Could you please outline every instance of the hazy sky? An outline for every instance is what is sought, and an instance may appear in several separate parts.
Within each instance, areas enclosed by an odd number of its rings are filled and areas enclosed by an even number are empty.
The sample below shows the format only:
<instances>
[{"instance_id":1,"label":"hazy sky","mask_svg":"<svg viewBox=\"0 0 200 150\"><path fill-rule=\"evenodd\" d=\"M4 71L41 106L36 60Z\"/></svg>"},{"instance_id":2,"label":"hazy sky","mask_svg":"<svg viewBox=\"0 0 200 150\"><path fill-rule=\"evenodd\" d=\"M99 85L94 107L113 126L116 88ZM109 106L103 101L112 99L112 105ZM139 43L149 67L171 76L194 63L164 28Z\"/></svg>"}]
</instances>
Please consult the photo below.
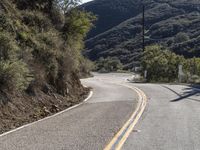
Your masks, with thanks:
<instances>
[{"instance_id":1,"label":"hazy sky","mask_svg":"<svg viewBox=\"0 0 200 150\"><path fill-rule=\"evenodd\" d=\"M82 0L82 3L85 3L91 1L93 0Z\"/></svg>"}]
</instances>

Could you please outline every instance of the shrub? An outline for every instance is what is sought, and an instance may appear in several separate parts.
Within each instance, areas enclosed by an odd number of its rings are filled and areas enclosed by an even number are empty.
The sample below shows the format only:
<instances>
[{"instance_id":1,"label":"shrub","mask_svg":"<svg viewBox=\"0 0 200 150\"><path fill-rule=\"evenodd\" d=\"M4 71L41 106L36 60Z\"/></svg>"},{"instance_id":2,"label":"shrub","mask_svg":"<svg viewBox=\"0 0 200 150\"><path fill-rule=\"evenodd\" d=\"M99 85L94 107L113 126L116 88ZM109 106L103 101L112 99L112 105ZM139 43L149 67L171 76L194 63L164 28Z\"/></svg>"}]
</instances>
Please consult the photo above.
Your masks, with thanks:
<instances>
[{"instance_id":1,"label":"shrub","mask_svg":"<svg viewBox=\"0 0 200 150\"><path fill-rule=\"evenodd\" d=\"M7 33L6 32L2 32L1 34L0 32L0 89L10 89L15 90L13 89L20 90L25 89L27 86L29 82L30 78L29 78L26 76L30 73L29 72L27 65L19 59L19 48L16 44L15 40Z\"/></svg>"},{"instance_id":2,"label":"shrub","mask_svg":"<svg viewBox=\"0 0 200 150\"><path fill-rule=\"evenodd\" d=\"M90 13L84 11L76 10L78 9L74 9L70 11L65 15L65 23L63 27L63 35L66 40L68 40L70 38L74 40L79 42L83 40L83 37L84 39L86 35L93 25L92 22L96 20L96 17Z\"/></svg>"},{"instance_id":3,"label":"shrub","mask_svg":"<svg viewBox=\"0 0 200 150\"><path fill-rule=\"evenodd\" d=\"M200 77L197 75L193 75L189 76L189 79L188 79L190 83L200 83Z\"/></svg>"},{"instance_id":4,"label":"shrub","mask_svg":"<svg viewBox=\"0 0 200 150\"><path fill-rule=\"evenodd\" d=\"M2 14L0 14L0 31L7 30L8 31L12 31L12 24L8 17L6 15Z\"/></svg>"},{"instance_id":5,"label":"shrub","mask_svg":"<svg viewBox=\"0 0 200 150\"><path fill-rule=\"evenodd\" d=\"M81 62L82 57L81 53L81 49L83 49L84 44L83 40L92 25L93 16L86 12L75 9L72 9L64 15L57 6L54 0L17 0L15 1L2 1L9 4L12 7L4 8L7 10L2 9L5 13L0 14L0 67L0 91L5 89L10 90L23 90L29 85L30 89L42 89L43 85L49 84L59 92L64 95L67 93L68 89L67 85L71 80L72 76L79 71L83 70L87 72L90 66L88 61L85 60ZM34 77L34 82L29 83L32 79L29 74L29 67Z\"/></svg>"},{"instance_id":6,"label":"shrub","mask_svg":"<svg viewBox=\"0 0 200 150\"><path fill-rule=\"evenodd\" d=\"M142 61L143 71L147 69L147 80L150 81L160 81L169 82L177 80L178 76L178 66L181 65L183 66L183 72L182 76L184 76L184 78L182 82L193 82L191 83L199 82L200 78L200 59L198 58L187 59L179 55L177 55L169 50L161 46L157 45L153 45L151 46L147 46L143 56Z\"/></svg>"},{"instance_id":7,"label":"shrub","mask_svg":"<svg viewBox=\"0 0 200 150\"><path fill-rule=\"evenodd\" d=\"M31 12L29 11L25 11L21 14L24 16L23 19L23 23L24 23L28 26L33 27L37 30L41 31L39 32L43 31L47 31L51 25L51 21L49 20L47 16L46 17L43 13L36 11Z\"/></svg>"},{"instance_id":8,"label":"shrub","mask_svg":"<svg viewBox=\"0 0 200 150\"><path fill-rule=\"evenodd\" d=\"M181 32L179 33L175 36L174 42L175 41L177 43L182 43L189 40L191 38L185 33Z\"/></svg>"},{"instance_id":9,"label":"shrub","mask_svg":"<svg viewBox=\"0 0 200 150\"><path fill-rule=\"evenodd\" d=\"M1 32L0 35L0 60L8 60L12 59L16 57L16 55L15 55L18 49L17 45L12 41L14 41L9 34L5 32Z\"/></svg>"},{"instance_id":10,"label":"shrub","mask_svg":"<svg viewBox=\"0 0 200 150\"><path fill-rule=\"evenodd\" d=\"M175 54L171 52L167 49L158 45L154 45L152 46L147 46L142 59L142 65L144 70L147 70L148 73L147 78L148 81L160 81L169 82L174 81L177 79L178 75L178 68L179 64L180 64L184 65L185 61L186 60L182 57Z\"/></svg>"},{"instance_id":11,"label":"shrub","mask_svg":"<svg viewBox=\"0 0 200 150\"><path fill-rule=\"evenodd\" d=\"M115 71L122 70L123 66L119 59L116 57L110 57L106 58L100 58L96 63L96 70L102 72L103 69L103 72L110 72Z\"/></svg>"},{"instance_id":12,"label":"shrub","mask_svg":"<svg viewBox=\"0 0 200 150\"><path fill-rule=\"evenodd\" d=\"M13 90L22 90L26 89L32 79L29 76L28 78L29 73L29 69L28 71L26 64L21 61L14 61L16 62L8 61L1 61L0 64L0 89Z\"/></svg>"},{"instance_id":13,"label":"shrub","mask_svg":"<svg viewBox=\"0 0 200 150\"><path fill-rule=\"evenodd\" d=\"M80 61L79 69L80 67L79 71L80 69L80 73L83 77L84 76L90 75L90 71L91 71L95 68L94 63L89 60L86 58L82 58Z\"/></svg>"}]
</instances>

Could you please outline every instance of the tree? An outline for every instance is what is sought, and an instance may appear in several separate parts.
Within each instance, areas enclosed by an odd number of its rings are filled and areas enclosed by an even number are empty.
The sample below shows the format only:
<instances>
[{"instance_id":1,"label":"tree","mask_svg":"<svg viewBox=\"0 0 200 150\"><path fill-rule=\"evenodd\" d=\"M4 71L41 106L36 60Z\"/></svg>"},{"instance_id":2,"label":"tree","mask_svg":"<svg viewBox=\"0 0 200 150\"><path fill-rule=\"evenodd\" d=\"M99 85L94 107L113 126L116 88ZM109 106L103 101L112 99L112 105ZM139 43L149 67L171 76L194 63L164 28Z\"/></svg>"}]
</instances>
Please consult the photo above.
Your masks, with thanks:
<instances>
[{"instance_id":1,"label":"tree","mask_svg":"<svg viewBox=\"0 0 200 150\"><path fill-rule=\"evenodd\" d=\"M179 56L173 53L167 49L158 45L154 45L152 46L147 46L143 56L142 61L143 68L145 71L146 69L148 73L147 80L150 81L161 81L170 82L175 80L176 78L177 80L178 72L178 65L180 64L185 65L186 60L181 56ZM184 68L185 70L185 67Z\"/></svg>"},{"instance_id":2,"label":"tree","mask_svg":"<svg viewBox=\"0 0 200 150\"><path fill-rule=\"evenodd\" d=\"M102 72L109 72L121 70L123 69L123 66L121 62L117 57L113 57L103 58L101 57L96 63L96 70Z\"/></svg>"},{"instance_id":3,"label":"tree","mask_svg":"<svg viewBox=\"0 0 200 150\"><path fill-rule=\"evenodd\" d=\"M72 38L79 42L79 41L83 40L83 39L86 35L93 25L93 23L96 19L96 18L93 14L83 11L76 9L74 9L65 14L65 23L62 31L65 38L67 41L70 38Z\"/></svg>"},{"instance_id":4,"label":"tree","mask_svg":"<svg viewBox=\"0 0 200 150\"><path fill-rule=\"evenodd\" d=\"M65 14L70 10L75 7L79 4L80 4L81 0L56 0L57 4L63 12Z\"/></svg>"},{"instance_id":5,"label":"tree","mask_svg":"<svg viewBox=\"0 0 200 150\"><path fill-rule=\"evenodd\" d=\"M177 43L181 43L189 40L190 39L188 35L186 33L182 32L181 32L179 33L175 36L174 42L175 41Z\"/></svg>"}]
</instances>

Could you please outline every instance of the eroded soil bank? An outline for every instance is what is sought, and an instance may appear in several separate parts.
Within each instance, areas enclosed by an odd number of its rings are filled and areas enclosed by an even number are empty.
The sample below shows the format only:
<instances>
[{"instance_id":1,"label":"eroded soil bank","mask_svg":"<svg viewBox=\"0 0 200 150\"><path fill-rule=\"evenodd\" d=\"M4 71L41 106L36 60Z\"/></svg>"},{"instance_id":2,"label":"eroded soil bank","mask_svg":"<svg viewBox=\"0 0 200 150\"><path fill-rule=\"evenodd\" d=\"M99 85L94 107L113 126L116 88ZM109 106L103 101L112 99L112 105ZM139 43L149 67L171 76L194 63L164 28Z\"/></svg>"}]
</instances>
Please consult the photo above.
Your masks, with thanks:
<instances>
[{"instance_id":1,"label":"eroded soil bank","mask_svg":"<svg viewBox=\"0 0 200 150\"><path fill-rule=\"evenodd\" d=\"M0 95L0 134L16 128L26 124L29 123L36 121L43 118L54 114L58 112L66 109L72 106L81 102L87 97L90 90L89 88L85 88L81 85L80 81L76 80L77 81L72 81L69 90L69 94L65 96L63 96L52 90L48 91L40 90L38 89L35 95L31 95L26 93L27 92L21 93L11 93L1 92Z\"/></svg>"}]
</instances>

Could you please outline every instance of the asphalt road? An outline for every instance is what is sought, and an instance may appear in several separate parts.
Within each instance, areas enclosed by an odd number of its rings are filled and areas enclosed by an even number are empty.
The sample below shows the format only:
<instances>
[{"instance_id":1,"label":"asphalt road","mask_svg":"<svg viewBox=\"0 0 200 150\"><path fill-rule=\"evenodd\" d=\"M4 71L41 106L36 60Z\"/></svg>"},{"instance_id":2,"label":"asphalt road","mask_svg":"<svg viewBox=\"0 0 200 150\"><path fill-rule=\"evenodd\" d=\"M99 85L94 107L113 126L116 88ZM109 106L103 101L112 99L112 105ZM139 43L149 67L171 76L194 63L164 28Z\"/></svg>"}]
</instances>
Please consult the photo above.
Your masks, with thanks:
<instances>
[{"instance_id":1,"label":"asphalt road","mask_svg":"<svg viewBox=\"0 0 200 150\"><path fill-rule=\"evenodd\" d=\"M142 117L139 122L135 128L138 132L133 132L129 137L122 149L125 150L200 150L200 90L186 86L181 85L147 84L133 84L143 90L149 98L147 107Z\"/></svg>"},{"instance_id":2,"label":"asphalt road","mask_svg":"<svg viewBox=\"0 0 200 150\"><path fill-rule=\"evenodd\" d=\"M133 90L122 85L127 85L131 87L138 87L148 96L148 102L145 111L134 129L127 138L122 148L124 150L200 150L200 90L190 87L182 85L152 84L140 84L128 83L125 79L130 78L130 74L111 74L95 74L95 78L86 79L82 81L85 85L93 87L94 94L91 99L82 105L76 108L52 118L39 122L15 132L0 137L0 149L3 150L103 150L129 118L135 109L138 102L138 95Z\"/></svg>"},{"instance_id":3,"label":"asphalt road","mask_svg":"<svg viewBox=\"0 0 200 150\"><path fill-rule=\"evenodd\" d=\"M6 135L0 137L0 150L102 150L128 119L134 110L137 103L137 94L132 90L123 86L117 84L124 83L126 78L130 75L123 74L117 75L113 74L107 75L97 75L93 78L82 80L85 85L93 87L93 91L94 93L91 99L82 105L76 108L52 118L39 122Z\"/></svg>"}]
</instances>

